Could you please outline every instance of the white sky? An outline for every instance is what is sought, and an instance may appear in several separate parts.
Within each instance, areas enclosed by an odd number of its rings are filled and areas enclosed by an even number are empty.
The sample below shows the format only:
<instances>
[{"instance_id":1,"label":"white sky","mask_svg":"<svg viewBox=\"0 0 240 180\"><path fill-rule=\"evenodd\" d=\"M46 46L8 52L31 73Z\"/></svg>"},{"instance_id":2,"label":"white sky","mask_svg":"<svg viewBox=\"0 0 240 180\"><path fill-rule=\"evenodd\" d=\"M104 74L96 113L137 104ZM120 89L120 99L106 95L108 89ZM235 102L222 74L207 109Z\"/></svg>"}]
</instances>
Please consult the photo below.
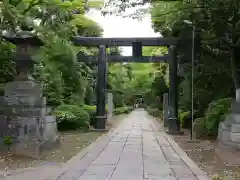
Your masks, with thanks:
<instances>
[{"instance_id":1,"label":"white sky","mask_svg":"<svg viewBox=\"0 0 240 180\"><path fill-rule=\"evenodd\" d=\"M114 16L108 16L102 17L100 11L99 11L92 9L88 12L87 17L88 17L100 24L104 30L104 37L159 37L160 35L155 33L152 28L151 25L151 19L149 16L139 21L135 19L118 17ZM127 56L131 55L132 51L131 52L131 47L123 47L123 56Z\"/></svg>"}]
</instances>

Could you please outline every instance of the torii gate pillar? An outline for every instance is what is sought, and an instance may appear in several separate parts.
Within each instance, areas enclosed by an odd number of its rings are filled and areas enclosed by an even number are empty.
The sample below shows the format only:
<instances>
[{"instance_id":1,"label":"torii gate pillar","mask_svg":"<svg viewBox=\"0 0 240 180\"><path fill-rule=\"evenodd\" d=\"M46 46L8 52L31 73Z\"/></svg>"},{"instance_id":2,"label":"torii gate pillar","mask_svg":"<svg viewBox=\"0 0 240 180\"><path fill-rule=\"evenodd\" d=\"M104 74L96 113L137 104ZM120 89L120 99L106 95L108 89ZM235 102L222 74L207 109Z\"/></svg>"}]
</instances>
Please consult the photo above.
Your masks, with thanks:
<instances>
[{"instance_id":1,"label":"torii gate pillar","mask_svg":"<svg viewBox=\"0 0 240 180\"><path fill-rule=\"evenodd\" d=\"M169 47L169 54L171 54L171 57L169 61L169 78L170 82L169 93L169 123L168 121L169 128L168 133L174 134L178 133L177 134L181 133L180 130L180 122L178 119L178 85L177 66L177 59L176 46L173 46Z\"/></svg>"},{"instance_id":2,"label":"torii gate pillar","mask_svg":"<svg viewBox=\"0 0 240 180\"><path fill-rule=\"evenodd\" d=\"M105 130L106 126L107 115L106 110L106 90L107 78L107 74L106 57L106 46L104 45L100 45L99 48L98 70L97 77L97 84L96 88L97 100L96 104L97 102L96 108L97 106L96 113L96 121L95 128L99 130Z\"/></svg>"}]
</instances>

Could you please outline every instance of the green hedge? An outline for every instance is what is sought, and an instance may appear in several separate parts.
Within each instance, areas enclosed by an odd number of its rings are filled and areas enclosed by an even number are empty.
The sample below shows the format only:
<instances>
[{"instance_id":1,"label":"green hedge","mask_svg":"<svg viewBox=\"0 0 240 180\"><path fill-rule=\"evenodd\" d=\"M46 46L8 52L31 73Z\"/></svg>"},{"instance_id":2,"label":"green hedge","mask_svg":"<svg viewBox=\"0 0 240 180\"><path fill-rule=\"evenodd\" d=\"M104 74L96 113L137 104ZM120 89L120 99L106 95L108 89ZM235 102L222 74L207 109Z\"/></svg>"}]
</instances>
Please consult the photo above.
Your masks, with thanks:
<instances>
[{"instance_id":1,"label":"green hedge","mask_svg":"<svg viewBox=\"0 0 240 180\"><path fill-rule=\"evenodd\" d=\"M115 109L114 110L114 114L117 115L121 114L128 113L134 110L135 109L131 106L125 106L123 107L119 107Z\"/></svg>"},{"instance_id":2,"label":"green hedge","mask_svg":"<svg viewBox=\"0 0 240 180\"><path fill-rule=\"evenodd\" d=\"M89 129L90 125L94 126L96 122L95 115L96 117L96 106L86 105L71 105L63 104L59 106L53 111L54 116L55 115L56 115L58 123L58 129L61 130L66 130ZM130 106L125 106L127 107L122 107L114 109L114 114L118 115L119 114L127 113L131 112L134 108ZM107 112L107 107L106 110Z\"/></svg>"},{"instance_id":3,"label":"green hedge","mask_svg":"<svg viewBox=\"0 0 240 180\"><path fill-rule=\"evenodd\" d=\"M182 111L180 110L178 114L179 116L180 124L181 128L191 128L191 126L192 122L188 122L192 120L192 117L191 111ZM197 113L195 110L193 113L194 117L193 118L196 119Z\"/></svg>"},{"instance_id":4,"label":"green hedge","mask_svg":"<svg viewBox=\"0 0 240 180\"><path fill-rule=\"evenodd\" d=\"M59 106L53 111L54 115L56 115L58 122L58 129L61 130L70 130L85 129L89 129L90 125L90 116L88 112L82 107L75 105L64 105L64 104Z\"/></svg>"},{"instance_id":5,"label":"green hedge","mask_svg":"<svg viewBox=\"0 0 240 180\"><path fill-rule=\"evenodd\" d=\"M90 125L94 126L96 122L96 117L95 119L96 113L96 106L88 105L83 105L84 110L88 112L90 119Z\"/></svg>"}]
</instances>

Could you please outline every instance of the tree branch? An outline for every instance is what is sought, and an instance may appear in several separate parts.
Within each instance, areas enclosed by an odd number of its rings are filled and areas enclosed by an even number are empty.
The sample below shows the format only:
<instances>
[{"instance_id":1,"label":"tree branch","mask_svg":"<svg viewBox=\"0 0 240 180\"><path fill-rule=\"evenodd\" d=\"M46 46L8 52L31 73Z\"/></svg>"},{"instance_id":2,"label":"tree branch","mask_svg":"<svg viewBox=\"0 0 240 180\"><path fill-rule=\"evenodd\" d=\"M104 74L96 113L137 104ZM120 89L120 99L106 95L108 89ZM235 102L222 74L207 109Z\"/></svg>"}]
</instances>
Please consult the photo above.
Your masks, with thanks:
<instances>
[{"instance_id":1,"label":"tree branch","mask_svg":"<svg viewBox=\"0 0 240 180\"><path fill-rule=\"evenodd\" d=\"M164 13L159 16L156 16L156 19L157 18L170 14L175 13L181 11L185 11L189 9L203 9L206 7L197 6L195 7L191 7L179 8L179 9ZM151 18L155 18L154 16Z\"/></svg>"},{"instance_id":2,"label":"tree branch","mask_svg":"<svg viewBox=\"0 0 240 180\"><path fill-rule=\"evenodd\" d=\"M39 0L35 2L35 0L32 0L28 7L24 10L23 15L24 15L33 8L33 7L42 3L42 0Z\"/></svg>"}]
</instances>

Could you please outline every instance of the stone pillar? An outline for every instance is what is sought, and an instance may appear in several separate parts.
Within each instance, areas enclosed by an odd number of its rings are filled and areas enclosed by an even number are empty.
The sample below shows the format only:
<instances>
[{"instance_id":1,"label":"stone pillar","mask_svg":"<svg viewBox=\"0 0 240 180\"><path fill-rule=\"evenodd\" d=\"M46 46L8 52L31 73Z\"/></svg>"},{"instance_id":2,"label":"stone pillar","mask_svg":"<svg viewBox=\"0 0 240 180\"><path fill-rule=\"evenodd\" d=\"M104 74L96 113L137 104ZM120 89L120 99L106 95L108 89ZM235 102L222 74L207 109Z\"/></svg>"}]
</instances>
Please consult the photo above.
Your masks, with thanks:
<instances>
[{"instance_id":1,"label":"stone pillar","mask_svg":"<svg viewBox=\"0 0 240 180\"><path fill-rule=\"evenodd\" d=\"M107 103L108 107L108 118L111 118L113 115L113 107L114 109L113 104L113 94L112 93L108 93Z\"/></svg>"},{"instance_id":2,"label":"stone pillar","mask_svg":"<svg viewBox=\"0 0 240 180\"><path fill-rule=\"evenodd\" d=\"M168 103L168 93L165 93L163 96L163 115L164 127L167 127L168 125L169 112Z\"/></svg>"}]
</instances>

